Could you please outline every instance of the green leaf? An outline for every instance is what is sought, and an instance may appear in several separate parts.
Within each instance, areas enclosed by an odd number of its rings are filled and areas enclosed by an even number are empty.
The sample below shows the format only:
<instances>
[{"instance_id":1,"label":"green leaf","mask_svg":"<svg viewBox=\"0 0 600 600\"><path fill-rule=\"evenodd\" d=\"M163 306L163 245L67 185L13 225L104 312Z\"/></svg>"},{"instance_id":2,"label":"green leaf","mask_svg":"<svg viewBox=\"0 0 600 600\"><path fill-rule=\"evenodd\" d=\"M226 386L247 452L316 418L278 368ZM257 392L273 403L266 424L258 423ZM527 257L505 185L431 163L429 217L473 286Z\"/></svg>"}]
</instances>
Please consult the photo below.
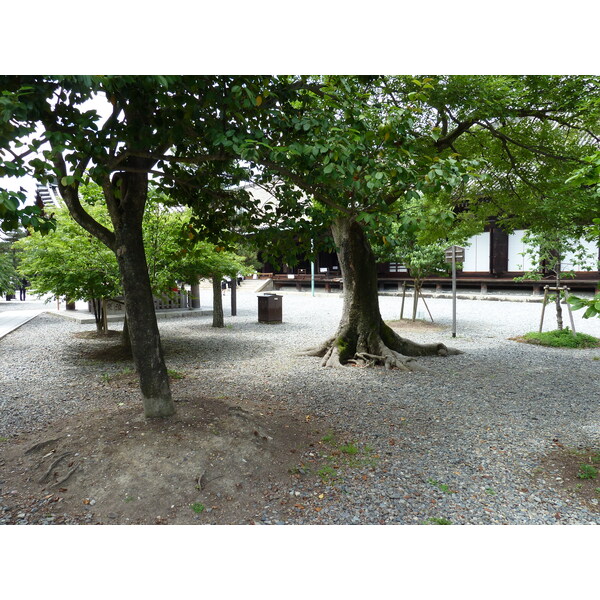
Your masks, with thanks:
<instances>
[{"instance_id":1,"label":"green leaf","mask_svg":"<svg viewBox=\"0 0 600 600\"><path fill-rule=\"evenodd\" d=\"M569 304L572 306L573 310L578 310L582 308L585 304L581 299L577 297L571 296L568 300Z\"/></svg>"},{"instance_id":2,"label":"green leaf","mask_svg":"<svg viewBox=\"0 0 600 600\"><path fill-rule=\"evenodd\" d=\"M4 198L0 198L0 204L4 204L4 205L9 212L13 212L17 211L18 207L18 203L17 202L13 197L9 196L5 196Z\"/></svg>"}]
</instances>

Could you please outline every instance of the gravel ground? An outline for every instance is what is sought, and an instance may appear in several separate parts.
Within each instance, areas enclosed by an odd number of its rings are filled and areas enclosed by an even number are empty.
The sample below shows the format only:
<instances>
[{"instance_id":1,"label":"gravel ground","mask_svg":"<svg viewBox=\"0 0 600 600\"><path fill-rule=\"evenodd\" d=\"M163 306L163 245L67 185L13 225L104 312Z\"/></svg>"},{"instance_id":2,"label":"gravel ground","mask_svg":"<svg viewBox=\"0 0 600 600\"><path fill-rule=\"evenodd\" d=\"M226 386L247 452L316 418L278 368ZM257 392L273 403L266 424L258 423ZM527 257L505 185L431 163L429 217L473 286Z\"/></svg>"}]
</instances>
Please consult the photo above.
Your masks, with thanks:
<instances>
[{"instance_id":1,"label":"gravel ground","mask_svg":"<svg viewBox=\"0 0 600 600\"><path fill-rule=\"evenodd\" d=\"M158 322L171 367L185 372L190 358L175 351L183 339L195 336L205 378L198 385L199 394L272 398L272 402L301 411L316 422L326 422L361 449L349 476L327 486L315 484L314 478L301 478L287 492L307 506L320 494L319 511L282 512L275 502L266 505L256 522L309 524L419 524L431 519L444 519L456 524L600 524L600 513L557 493L557 483L536 475L542 457L554 449L557 441L567 448L600 448L599 373L600 349L569 351L521 344L507 339L538 328L541 304L460 299L457 311L457 338L451 339L451 300L431 298L426 299L437 324L446 327L441 331L412 331L406 336L421 342L443 342L466 352L456 357L419 359L428 372L418 373L352 368L331 370L318 368L318 359L293 355L298 350L318 343L334 332L343 307L340 295L283 292L283 324L272 325L257 324L255 294L239 292L237 318L226 317L226 329L212 330L209 317L171 319ZM99 398L92 382L98 379L98 365L75 358L74 345L64 346L64 337L72 332L94 330L94 325L85 325L43 314L0 341L0 437L40 428L49 420L86 409ZM382 315L387 321L398 318L400 298L386 295L380 298ZM600 320L583 320L575 313L576 330L600 337ZM0 310L16 310L16 302L0 303ZM549 329L554 327L549 314L546 318ZM80 381L89 381L82 393ZM21 305L34 308L33 302Z\"/></svg>"}]
</instances>

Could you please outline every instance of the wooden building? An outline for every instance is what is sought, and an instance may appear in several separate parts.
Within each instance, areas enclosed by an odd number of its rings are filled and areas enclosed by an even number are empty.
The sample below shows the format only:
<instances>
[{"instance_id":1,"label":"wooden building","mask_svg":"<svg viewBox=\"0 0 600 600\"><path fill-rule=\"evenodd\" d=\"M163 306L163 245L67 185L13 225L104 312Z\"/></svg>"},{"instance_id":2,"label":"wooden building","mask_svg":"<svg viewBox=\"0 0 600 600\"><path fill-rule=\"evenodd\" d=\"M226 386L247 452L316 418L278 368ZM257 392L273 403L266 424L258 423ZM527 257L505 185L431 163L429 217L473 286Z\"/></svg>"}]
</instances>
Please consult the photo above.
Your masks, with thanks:
<instances>
[{"instance_id":1,"label":"wooden building","mask_svg":"<svg viewBox=\"0 0 600 600\"><path fill-rule=\"evenodd\" d=\"M515 281L516 277L521 277L532 268L530 257L524 253L526 248L523 238L525 231L520 229L509 235L494 224L490 224L483 233L472 237L465 246L465 259L457 274L457 286L486 293L488 289L505 290L519 289L536 294L543 293L543 285L552 285L555 276L548 271L542 280ZM591 243L584 243L589 258L581 264L573 254L565 256L562 270L575 272L575 278L565 279L565 284L574 290L596 292L600 291L600 274L598 267L600 252L598 245ZM267 263L264 269L273 279L275 289L291 286L301 289L311 285L311 266L309 261L301 261L295 266L277 270ZM343 282L336 253L320 252L315 262L315 286L328 290L341 289ZM412 283L410 273L403 265L396 263L378 263L377 270L380 291L400 290L404 282ZM426 277L424 287L448 292L452 284L449 276Z\"/></svg>"}]
</instances>

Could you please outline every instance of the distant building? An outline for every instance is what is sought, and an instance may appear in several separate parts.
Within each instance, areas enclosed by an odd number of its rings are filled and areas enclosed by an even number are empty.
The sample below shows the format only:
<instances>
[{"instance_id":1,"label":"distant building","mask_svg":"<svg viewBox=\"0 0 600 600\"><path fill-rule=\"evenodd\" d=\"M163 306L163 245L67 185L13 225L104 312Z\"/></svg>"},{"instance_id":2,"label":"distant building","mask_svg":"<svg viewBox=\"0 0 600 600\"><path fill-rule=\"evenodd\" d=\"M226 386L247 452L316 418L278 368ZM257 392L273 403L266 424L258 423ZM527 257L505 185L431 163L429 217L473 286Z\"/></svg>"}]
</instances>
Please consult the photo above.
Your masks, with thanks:
<instances>
[{"instance_id":1,"label":"distant building","mask_svg":"<svg viewBox=\"0 0 600 600\"><path fill-rule=\"evenodd\" d=\"M46 209L58 208L62 206L62 201L58 192L58 188L57 184L52 184L44 185L37 183L36 186L36 200L40 199Z\"/></svg>"}]
</instances>

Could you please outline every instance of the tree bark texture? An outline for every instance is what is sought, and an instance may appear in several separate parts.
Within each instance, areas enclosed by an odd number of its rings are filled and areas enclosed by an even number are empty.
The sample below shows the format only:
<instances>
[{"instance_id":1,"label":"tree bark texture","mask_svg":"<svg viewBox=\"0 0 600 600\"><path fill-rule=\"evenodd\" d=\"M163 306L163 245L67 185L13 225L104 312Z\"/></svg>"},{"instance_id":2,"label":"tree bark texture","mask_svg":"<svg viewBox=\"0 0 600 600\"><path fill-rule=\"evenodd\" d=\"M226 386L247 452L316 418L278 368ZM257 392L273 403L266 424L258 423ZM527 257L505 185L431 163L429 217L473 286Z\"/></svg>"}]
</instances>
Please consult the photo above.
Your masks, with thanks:
<instances>
[{"instance_id":1,"label":"tree bark texture","mask_svg":"<svg viewBox=\"0 0 600 600\"><path fill-rule=\"evenodd\" d=\"M172 400L168 375L161 344L148 272L142 233L142 218L147 195L147 174L124 174L119 196L107 201L116 236L116 254L121 276L125 299L125 309L133 359L140 378L140 386L143 397L145 417L167 417L176 412Z\"/></svg>"},{"instance_id":2,"label":"tree bark texture","mask_svg":"<svg viewBox=\"0 0 600 600\"><path fill-rule=\"evenodd\" d=\"M213 317L212 326L216 328L224 328L224 317L222 295L222 286L221 288L222 277L218 274L214 274L212 278L213 298Z\"/></svg>"},{"instance_id":3,"label":"tree bark texture","mask_svg":"<svg viewBox=\"0 0 600 600\"><path fill-rule=\"evenodd\" d=\"M344 296L342 317L335 336L317 348L303 353L322 357L322 366L337 367L347 363L353 363L359 365L382 364L387 368L398 368L404 370L423 370L412 357L425 356L445 356L449 354L459 354L457 350L447 348L444 344L418 344L396 334L381 318L378 299L378 290L375 258L367 238L361 226L350 217L337 217L332 226L332 233L336 246L343 279Z\"/></svg>"},{"instance_id":4,"label":"tree bark texture","mask_svg":"<svg viewBox=\"0 0 600 600\"><path fill-rule=\"evenodd\" d=\"M94 313L95 322L96 326L97 333L102 333L103 329L102 306L101 299L92 299L91 301Z\"/></svg>"},{"instance_id":5,"label":"tree bark texture","mask_svg":"<svg viewBox=\"0 0 600 600\"><path fill-rule=\"evenodd\" d=\"M122 333L121 334L121 342L124 348L130 352L131 352L131 342L130 338L129 325L126 313L125 313L124 317Z\"/></svg>"}]
</instances>

